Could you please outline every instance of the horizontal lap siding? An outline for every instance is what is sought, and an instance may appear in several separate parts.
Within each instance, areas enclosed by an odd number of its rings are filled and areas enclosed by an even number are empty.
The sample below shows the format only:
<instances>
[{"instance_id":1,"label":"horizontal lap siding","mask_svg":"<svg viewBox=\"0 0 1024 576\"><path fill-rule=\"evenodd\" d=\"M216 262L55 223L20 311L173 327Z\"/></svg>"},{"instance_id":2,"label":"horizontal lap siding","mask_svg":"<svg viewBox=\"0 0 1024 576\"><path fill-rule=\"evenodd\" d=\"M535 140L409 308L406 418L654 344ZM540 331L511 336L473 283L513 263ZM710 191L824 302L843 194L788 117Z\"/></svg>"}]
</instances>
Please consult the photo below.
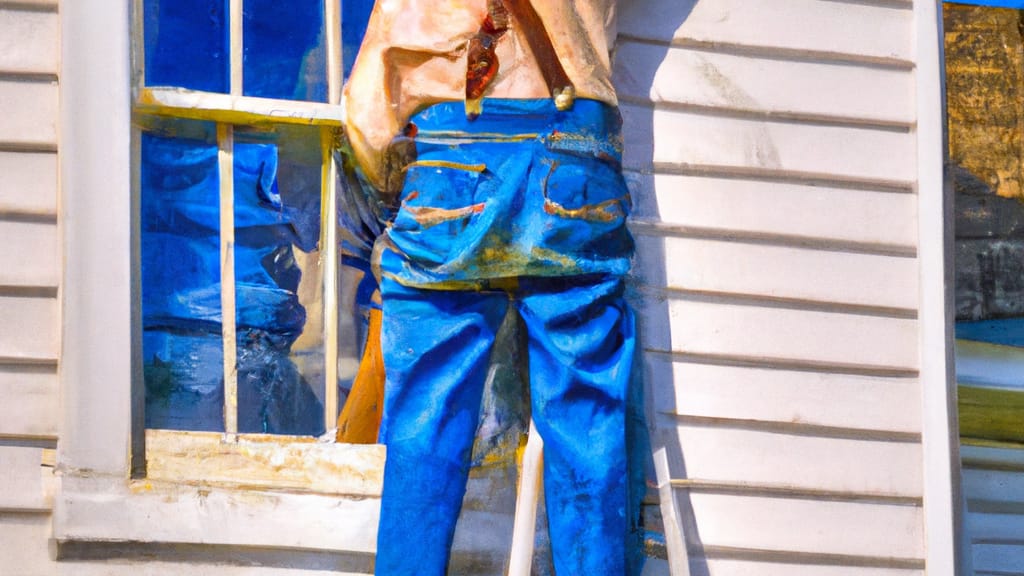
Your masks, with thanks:
<instances>
[{"instance_id":1,"label":"horizontal lap siding","mask_svg":"<svg viewBox=\"0 0 1024 576\"><path fill-rule=\"evenodd\" d=\"M991 448L965 445L962 449L963 469L963 492L966 500L965 531L971 545L972 562L975 573L980 576L998 574L1003 576L1024 575L1024 492L1024 448Z\"/></svg>"},{"instance_id":2,"label":"horizontal lap siding","mask_svg":"<svg viewBox=\"0 0 1024 576\"><path fill-rule=\"evenodd\" d=\"M57 368L60 324L58 296L60 281L60 255L57 219L57 141L59 22L55 1L0 2L0 144L0 235L7 244L0 258L0 468L3 472L4 490L0 497L0 539L4 544L3 567L13 574L57 575L57 565L50 560L49 546L54 479L47 452L56 444L58 400Z\"/></svg>"},{"instance_id":3,"label":"horizontal lap siding","mask_svg":"<svg viewBox=\"0 0 1024 576\"><path fill-rule=\"evenodd\" d=\"M654 442L665 447L674 505L682 517L691 569L714 576L741 574L923 575L922 460L917 307L918 293L915 103L910 4L791 0L781 3L655 0L621 6L615 77L625 124L626 176L634 196L633 232L637 240L633 298L640 315Z\"/></svg>"}]
</instances>

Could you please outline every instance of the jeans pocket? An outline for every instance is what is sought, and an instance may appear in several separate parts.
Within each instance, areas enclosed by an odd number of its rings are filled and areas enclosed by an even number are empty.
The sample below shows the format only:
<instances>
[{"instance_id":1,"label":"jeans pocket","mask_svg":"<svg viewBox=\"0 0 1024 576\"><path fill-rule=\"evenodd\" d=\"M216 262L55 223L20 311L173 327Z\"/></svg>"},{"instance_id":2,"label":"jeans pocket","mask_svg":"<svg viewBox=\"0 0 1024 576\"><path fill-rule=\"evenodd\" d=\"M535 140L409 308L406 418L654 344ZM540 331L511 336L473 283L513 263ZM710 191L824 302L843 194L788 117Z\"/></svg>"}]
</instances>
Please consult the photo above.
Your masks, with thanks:
<instances>
[{"instance_id":1,"label":"jeans pocket","mask_svg":"<svg viewBox=\"0 0 1024 576\"><path fill-rule=\"evenodd\" d=\"M485 175L486 167L482 164L467 164L438 160L419 160L408 167L401 197L401 204L392 224L390 235L393 241L410 260L433 264L441 264L449 260L449 255L459 250L460 238L475 216L483 212L485 205L483 201L475 201L477 188Z\"/></svg>"},{"instance_id":2,"label":"jeans pocket","mask_svg":"<svg viewBox=\"0 0 1024 576\"><path fill-rule=\"evenodd\" d=\"M544 210L547 214L566 219L584 221L596 224L619 225L623 223L628 213L630 202L630 196L623 177L617 169L604 162L594 159L579 159L563 156L563 159L554 161L543 182Z\"/></svg>"}]
</instances>

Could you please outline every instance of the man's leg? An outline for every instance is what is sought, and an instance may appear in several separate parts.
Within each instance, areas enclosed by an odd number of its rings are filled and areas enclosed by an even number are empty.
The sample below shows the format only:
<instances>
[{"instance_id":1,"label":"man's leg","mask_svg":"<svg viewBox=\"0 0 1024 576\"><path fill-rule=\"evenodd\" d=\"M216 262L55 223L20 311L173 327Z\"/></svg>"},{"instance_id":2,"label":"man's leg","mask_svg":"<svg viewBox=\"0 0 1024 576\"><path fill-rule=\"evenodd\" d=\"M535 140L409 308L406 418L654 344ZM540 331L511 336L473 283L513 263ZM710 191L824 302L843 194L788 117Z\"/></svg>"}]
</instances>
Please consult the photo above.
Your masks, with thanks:
<instances>
[{"instance_id":1,"label":"man's leg","mask_svg":"<svg viewBox=\"0 0 1024 576\"><path fill-rule=\"evenodd\" d=\"M454 530L466 485L471 449L479 417L482 392L492 346L509 301L504 292L441 291L409 288L385 277L382 287L384 306L382 342L386 375L384 412L380 438L387 448L376 566L376 576L441 576L445 573Z\"/></svg>"},{"instance_id":2,"label":"man's leg","mask_svg":"<svg viewBox=\"0 0 1024 576\"><path fill-rule=\"evenodd\" d=\"M532 279L522 283L520 307L528 332L533 419L544 442L544 473L546 505L556 575L621 576L631 574L635 506L630 505L626 438L627 405L635 343L633 314L623 298L622 280L614 277Z\"/></svg>"}]
</instances>

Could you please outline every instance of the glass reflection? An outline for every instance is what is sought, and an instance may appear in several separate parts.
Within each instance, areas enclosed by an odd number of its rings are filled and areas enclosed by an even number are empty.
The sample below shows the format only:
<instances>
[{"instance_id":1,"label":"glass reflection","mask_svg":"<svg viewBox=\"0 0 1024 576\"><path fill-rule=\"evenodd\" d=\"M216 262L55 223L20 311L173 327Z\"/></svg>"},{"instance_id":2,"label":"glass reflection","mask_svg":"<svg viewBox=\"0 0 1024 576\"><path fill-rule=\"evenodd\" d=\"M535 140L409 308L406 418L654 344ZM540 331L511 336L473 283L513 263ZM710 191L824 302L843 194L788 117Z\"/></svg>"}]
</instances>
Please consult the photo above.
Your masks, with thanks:
<instances>
[{"instance_id":1,"label":"glass reflection","mask_svg":"<svg viewBox=\"0 0 1024 576\"><path fill-rule=\"evenodd\" d=\"M239 432L320 435L324 430L324 336L322 299L323 275L320 245L321 152L318 129L282 126L270 132L236 131L235 154L235 252L239 413Z\"/></svg>"},{"instance_id":2,"label":"glass reflection","mask_svg":"<svg viewBox=\"0 0 1024 576\"><path fill-rule=\"evenodd\" d=\"M221 331L219 208L219 189L215 127L208 123L163 120L147 127L141 138L141 261L144 375L146 394L146 427L185 430L223 431L223 349Z\"/></svg>"},{"instance_id":3,"label":"glass reflection","mask_svg":"<svg viewBox=\"0 0 1024 576\"><path fill-rule=\"evenodd\" d=\"M229 91L229 73L227 0L144 0L145 77L147 86L172 86L204 91L225 93Z\"/></svg>"},{"instance_id":4,"label":"glass reflection","mask_svg":"<svg viewBox=\"0 0 1024 576\"><path fill-rule=\"evenodd\" d=\"M243 94L250 96L323 102L327 101L327 85L324 28L324 0L292 0L288 2L273 0L245 0L243 7Z\"/></svg>"}]
</instances>

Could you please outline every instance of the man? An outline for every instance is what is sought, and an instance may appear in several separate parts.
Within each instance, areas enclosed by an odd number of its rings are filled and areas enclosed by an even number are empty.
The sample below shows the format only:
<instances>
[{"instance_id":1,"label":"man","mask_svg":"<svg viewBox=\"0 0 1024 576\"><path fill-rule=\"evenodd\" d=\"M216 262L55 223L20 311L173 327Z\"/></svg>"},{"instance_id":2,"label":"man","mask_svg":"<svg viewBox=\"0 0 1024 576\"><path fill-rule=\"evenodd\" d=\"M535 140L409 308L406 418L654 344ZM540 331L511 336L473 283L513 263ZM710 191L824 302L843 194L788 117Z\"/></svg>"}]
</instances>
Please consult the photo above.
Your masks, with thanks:
<instances>
[{"instance_id":1,"label":"man","mask_svg":"<svg viewBox=\"0 0 1024 576\"><path fill-rule=\"evenodd\" d=\"M349 136L361 170L397 212L374 249L383 299L382 343L387 379L380 439L388 446L376 565L377 575L444 575L468 472L469 458L493 339L509 305L521 315L526 330L532 416L545 445L545 494L555 570L560 576L633 574L639 538L635 492L628 479L627 408L635 343L633 315L623 298L623 281L634 246L625 225L630 199L620 172L621 142L609 54L614 32L614 0L389 0L378 0L345 93Z\"/></svg>"}]
</instances>

